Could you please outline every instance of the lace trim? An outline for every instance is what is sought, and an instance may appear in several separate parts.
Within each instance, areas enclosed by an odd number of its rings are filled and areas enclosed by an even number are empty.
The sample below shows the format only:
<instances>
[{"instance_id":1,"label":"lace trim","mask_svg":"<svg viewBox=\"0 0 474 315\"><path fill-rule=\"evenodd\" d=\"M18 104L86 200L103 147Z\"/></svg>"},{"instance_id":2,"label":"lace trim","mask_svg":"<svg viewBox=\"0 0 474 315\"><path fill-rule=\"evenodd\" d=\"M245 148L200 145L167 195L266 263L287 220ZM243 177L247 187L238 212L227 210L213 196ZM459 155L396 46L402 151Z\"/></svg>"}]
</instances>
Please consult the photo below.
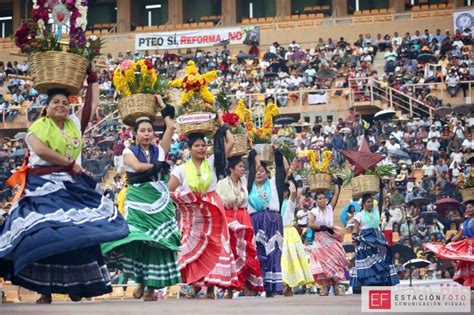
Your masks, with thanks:
<instances>
[{"instance_id":1,"label":"lace trim","mask_svg":"<svg viewBox=\"0 0 474 315\"><path fill-rule=\"evenodd\" d=\"M158 213L162 211L166 208L170 201L170 195L168 190L165 184L161 181L159 182L149 182L149 184L153 186L157 191L161 193L161 196L155 202L151 203L147 203L125 200L125 210L127 214L130 207L131 209L144 212L148 214L154 214Z\"/></svg>"},{"instance_id":2,"label":"lace trim","mask_svg":"<svg viewBox=\"0 0 474 315\"><path fill-rule=\"evenodd\" d=\"M255 239L257 243L261 243L265 248L266 255L268 255L273 252L276 248L277 245L281 250L283 247L283 237L279 231L278 230L274 236L272 236L268 241L268 238L264 230L259 230L255 238Z\"/></svg>"}]
</instances>

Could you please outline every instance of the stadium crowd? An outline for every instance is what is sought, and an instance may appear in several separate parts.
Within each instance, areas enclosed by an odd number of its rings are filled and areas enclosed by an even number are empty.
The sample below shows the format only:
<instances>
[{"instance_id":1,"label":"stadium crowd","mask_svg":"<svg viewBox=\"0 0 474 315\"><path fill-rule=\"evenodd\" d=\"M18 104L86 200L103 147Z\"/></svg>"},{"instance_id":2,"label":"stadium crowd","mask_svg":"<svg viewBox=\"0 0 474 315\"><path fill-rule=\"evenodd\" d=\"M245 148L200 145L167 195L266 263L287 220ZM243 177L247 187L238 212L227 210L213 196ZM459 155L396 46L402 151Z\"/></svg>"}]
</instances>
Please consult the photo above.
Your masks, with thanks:
<instances>
[{"instance_id":1,"label":"stadium crowd","mask_svg":"<svg viewBox=\"0 0 474 315\"><path fill-rule=\"evenodd\" d=\"M271 99L276 98L278 106L285 107L295 91L310 91L333 88L351 88L358 91L359 99L367 98L367 77L376 78L381 86L390 86L436 108L443 106L442 100L431 95L430 83L444 82L451 97L455 97L462 89L464 97L471 87L465 82L474 79L474 71L470 54L472 42L470 29L452 34L437 29L433 34L428 30L403 35L361 34L352 45L344 39L319 39L312 49L302 49L295 40L286 48L276 42L263 53L255 44L248 51L233 55L226 46L207 51L198 49L167 53L120 53L116 56L106 55L99 79L103 103L111 103L116 95L111 78L114 68L125 59L150 58L162 75L171 79L179 75L188 60L194 59L201 72L217 69L224 80L216 80L211 87L217 90L222 88L237 99L243 98L250 104L247 94L260 93ZM274 130L274 139L284 135L296 152L293 162L301 168L308 167L306 151L315 148L333 150L332 168L339 169L345 167L347 162L339 152L344 149L356 150L365 138L372 152L378 152L387 157L380 164L397 166L397 177L386 179L384 204L378 206L382 211L382 228L393 244L414 246L417 257L424 257L432 262L427 268L415 271L415 277L426 279L452 278L455 263L439 260L428 252L423 251L423 243L430 241L449 242L459 229L465 210L457 185L470 170L474 156L474 113L427 117L412 117L406 120L381 120L365 121L357 111L351 109L349 116L317 122L312 126L302 123L296 127L283 126ZM132 130L118 124L96 123L109 114L109 109L104 107L98 111L85 140L83 155L84 166L96 180L101 181L108 170L114 169L118 175L114 177L112 191L118 194L123 184L120 175L124 171L121 157L124 149L133 142ZM14 121L18 114L17 107L28 106L28 120L32 121L39 117L46 99L32 88L31 83L21 77L28 74L26 62L0 63L0 87L5 91L0 97L0 118L5 121ZM1 139L0 148L1 171L0 198L4 207L13 194L4 182L11 172L21 164L26 146L21 138ZM314 196L310 191L301 187L295 222L303 232L308 223L308 213L315 203ZM175 134L168 158L173 168L183 163L190 153L183 138ZM351 200L340 213L340 220L350 235L354 214L360 210L360 200ZM409 259L401 246L395 255L395 263L399 268ZM384 73L377 73L373 66L377 54L384 54ZM401 279L407 279L409 273L401 268ZM439 203L446 198L455 199L447 204Z\"/></svg>"}]
</instances>

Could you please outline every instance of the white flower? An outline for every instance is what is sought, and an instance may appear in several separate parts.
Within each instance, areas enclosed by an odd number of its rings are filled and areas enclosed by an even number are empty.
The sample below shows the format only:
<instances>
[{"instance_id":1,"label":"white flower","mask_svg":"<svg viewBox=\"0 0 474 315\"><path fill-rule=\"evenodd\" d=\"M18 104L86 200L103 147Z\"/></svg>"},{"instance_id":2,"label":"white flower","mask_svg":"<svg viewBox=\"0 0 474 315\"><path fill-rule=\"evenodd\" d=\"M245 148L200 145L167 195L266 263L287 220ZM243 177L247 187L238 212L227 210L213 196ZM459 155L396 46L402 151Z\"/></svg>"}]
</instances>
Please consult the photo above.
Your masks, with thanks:
<instances>
[{"instance_id":1,"label":"white flower","mask_svg":"<svg viewBox=\"0 0 474 315\"><path fill-rule=\"evenodd\" d=\"M45 30L45 24L43 20L41 19L39 20L38 21L38 28L42 34L43 30Z\"/></svg>"},{"instance_id":2,"label":"white flower","mask_svg":"<svg viewBox=\"0 0 474 315\"><path fill-rule=\"evenodd\" d=\"M92 35L89 37L92 41L95 41L99 38L95 35Z\"/></svg>"}]
</instances>

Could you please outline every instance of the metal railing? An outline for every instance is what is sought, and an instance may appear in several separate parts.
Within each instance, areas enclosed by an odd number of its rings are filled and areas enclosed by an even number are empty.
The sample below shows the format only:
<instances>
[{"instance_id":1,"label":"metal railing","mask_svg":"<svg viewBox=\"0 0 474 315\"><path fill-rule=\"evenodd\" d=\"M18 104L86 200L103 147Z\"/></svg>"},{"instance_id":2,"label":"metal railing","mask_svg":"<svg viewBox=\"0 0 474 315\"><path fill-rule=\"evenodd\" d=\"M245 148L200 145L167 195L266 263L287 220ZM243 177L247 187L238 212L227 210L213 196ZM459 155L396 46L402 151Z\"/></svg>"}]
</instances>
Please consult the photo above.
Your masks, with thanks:
<instances>
[{"instance_id":1,"label":"metal railing","mask_svg":"<svg viewBox=\"0 0 474 315\"><path fill-rule=\"evenodd\" d=\"M385 83L372 78L363 78L359 79L349 79L350 91L349 98L351 107L356 107L369 101L372 106L380 107L381 109L388 108L400 111L411 116L427 116L431 117L435 108L411 96L393 88Z\"/></svg>"}]
</instances>

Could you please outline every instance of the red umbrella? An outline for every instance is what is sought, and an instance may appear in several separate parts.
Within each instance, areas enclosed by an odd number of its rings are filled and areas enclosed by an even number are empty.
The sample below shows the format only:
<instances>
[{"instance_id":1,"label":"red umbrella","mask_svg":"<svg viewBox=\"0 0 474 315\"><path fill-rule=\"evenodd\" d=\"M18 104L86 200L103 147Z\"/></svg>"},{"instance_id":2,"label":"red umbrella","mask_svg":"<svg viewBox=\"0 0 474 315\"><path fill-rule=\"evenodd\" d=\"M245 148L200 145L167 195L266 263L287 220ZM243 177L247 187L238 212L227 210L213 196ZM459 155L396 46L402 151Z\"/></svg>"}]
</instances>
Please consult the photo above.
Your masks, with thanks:
<instances>
[{"instance_id":1,"label":"red umbrella","mask_svg":"<svg viewBox=\"0 0 474 315\"><path fill-rule=\"evenodd\" d=\"M461 203L457 200L453 198L444 198L439 200L434 204L438 207L436 208L442 208L457 207L461 205Z\"/></svg>"},{"instance_id":2,"label":"red umbrella","mask_svg":"<svg viewBox=\"0 0 474 315\"><path fill-rule=\"evenodd\" d=\"M341 152L349 161L354 167L354 171L356 177L361 174L365 171L374 168L378 162L382 161L385 157L378 153L373 153L371 152L367 142L364 137L361 143L358 150L356 151L345 150L341 150Z\"/></svg>"},{"instance_id":3,"label":"red umbrella","mask_svg":"<svg viewBox=\"0 0 474 315\"><path fill-rule=\"evenodd\" d=\"M453 198L444 198L439 200L435 202L436 210L440 216L440 217L444 217L445 215L446 210L452 209L453 208L457 209L461 204L459 201Z\"/></svg>"}]
</instances>

